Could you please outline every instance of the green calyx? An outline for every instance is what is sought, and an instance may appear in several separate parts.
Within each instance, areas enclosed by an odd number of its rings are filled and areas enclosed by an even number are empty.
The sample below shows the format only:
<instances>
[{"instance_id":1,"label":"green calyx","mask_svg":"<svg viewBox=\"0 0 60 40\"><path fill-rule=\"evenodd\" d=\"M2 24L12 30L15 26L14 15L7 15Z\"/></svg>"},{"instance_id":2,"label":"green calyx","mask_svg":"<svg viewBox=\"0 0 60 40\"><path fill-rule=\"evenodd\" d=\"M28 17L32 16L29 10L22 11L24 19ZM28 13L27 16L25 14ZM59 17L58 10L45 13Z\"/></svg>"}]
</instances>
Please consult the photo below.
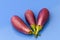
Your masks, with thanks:
<instances>
[{"instance_id":1,"label":"green calyx","mask_svg":"<svg viewBox=\"0 0 60 40\"><path fill-rule=\"evenodd\" d=\"M34 34L32 30L30 30L29 34Z\"/></svg>"},{"instance_id":2,"label":"green calyx","mask_svg":"<svg viewBox=\"0 0 60 40\"><path fill-rule=\"evenodd\" d=\"M34 24L33 24L32 23L31 28L33 31L33 33L36 29L36 25Z\"/></svg>"},{"instance_id":3,"label":"green calyx","mask_svg":"<svg viewBox=\"0 0 60 40\"><path fill-rule=\"evenodd\" d=\"M39 31L40 31L42 30L42 26L38 25L37 24L36 29L34 33L34 34L36 38L39 34L38 35Z\"/></svg>"},{"instance_id":4,"label":"green calyx","mask_svg":"<svg viewBox=\"0 0 60 40\"><path fill-rule=\"evenodd\" d=\"M32 26L31 24L32 34L34 34L36 38L37 37L40 35L37 33L40 33L38 32L42 30L42 26L33 24Z\"/></svg>"}]
</instances>

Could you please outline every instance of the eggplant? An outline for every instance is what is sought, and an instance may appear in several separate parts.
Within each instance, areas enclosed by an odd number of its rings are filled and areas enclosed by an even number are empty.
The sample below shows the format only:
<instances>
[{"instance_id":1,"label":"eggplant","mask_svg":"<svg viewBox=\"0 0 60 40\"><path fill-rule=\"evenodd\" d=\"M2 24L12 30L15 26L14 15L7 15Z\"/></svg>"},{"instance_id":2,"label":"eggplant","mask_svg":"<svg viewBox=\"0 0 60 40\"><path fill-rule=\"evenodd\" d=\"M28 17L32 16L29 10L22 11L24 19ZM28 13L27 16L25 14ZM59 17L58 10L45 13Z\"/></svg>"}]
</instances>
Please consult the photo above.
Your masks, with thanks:
<instances>
[{"instance_id":1,"label":"eggplant","mask_svg":"<svg viewBox=\"0 0 60 40\"><path fill-rule=\"evenodd\" d=\"M47 8L43 8L43 10L42 8L38 15L37 20L37 24L35 34L37 36L39 31L41 31L44 25L47 21L49 17L49 10Z\"/></svg>"},{"instance_id":2,"label":"eggplant","mask_svg":"<svg viewBox=\"0 0 60 40\"><path fill-rule=\"evenodd\" d=\"M32 30L28 28L28 27L21 18L15 15L13 17L12 15L11 22L15 29L19 31L20 32L24 33L25 34L32 34Z\"/></svg>"},{"instance_id":3,"label":"eggplant","mask_svg":"<svg viewBox=\"0 0 60 40\"><path fill-rule=\"evenodd\" d=\"M32 30L35 31L36 22L35 17L33 11L28 9L29 10L26 10L25 14L25 18L27 22L28 22L31 27Z\"/></svg>"}]
</instances>

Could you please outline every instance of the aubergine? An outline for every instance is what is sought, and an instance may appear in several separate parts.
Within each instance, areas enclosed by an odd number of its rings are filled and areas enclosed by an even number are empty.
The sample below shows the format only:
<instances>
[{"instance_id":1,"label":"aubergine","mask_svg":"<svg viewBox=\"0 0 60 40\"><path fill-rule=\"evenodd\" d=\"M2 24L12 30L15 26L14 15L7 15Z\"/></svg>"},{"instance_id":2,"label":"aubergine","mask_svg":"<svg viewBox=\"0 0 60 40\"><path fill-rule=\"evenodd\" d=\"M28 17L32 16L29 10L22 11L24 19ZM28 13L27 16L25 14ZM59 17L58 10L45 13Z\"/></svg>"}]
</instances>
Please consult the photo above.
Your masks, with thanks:
<instances>
[{"instance_id":1,"label":"aubergine","mask_svg":"<svg viewBox=\"0 0 60 40\"><path fill-rule=\"evenodd\" d=\"M25 18L27 22L28 22L31 27L32 30L35 31L36 22L34 13L32 12L34 11L27 9L29 10L26 10L25 14Z\"/></svg>"},{"instance_id":2,"label":"aubergine","mask_svg":"<svg viewBox=\"0 0 60 40\"><path fill-rule=\"evenodd\" d=\"M12 15L11 22L14 28L20 32L24 33L25 34L32 34L31 28L30 30L28 27L21 18L15 15L13 17Z\"/></svg>"},{"instance_id":3,"label":"aubergine","mask_svg":"<svg viewBox=\"0 0 60 40\"><path fill-rule=\"evenodd\" d=\"M49 10L47 8L43 8L43 10L42 8L38 15L37 20L37 22L35 34L37 36L39 31L41 31L44 25L47 21L49 17Z\"/></svg>"}]
</instances>

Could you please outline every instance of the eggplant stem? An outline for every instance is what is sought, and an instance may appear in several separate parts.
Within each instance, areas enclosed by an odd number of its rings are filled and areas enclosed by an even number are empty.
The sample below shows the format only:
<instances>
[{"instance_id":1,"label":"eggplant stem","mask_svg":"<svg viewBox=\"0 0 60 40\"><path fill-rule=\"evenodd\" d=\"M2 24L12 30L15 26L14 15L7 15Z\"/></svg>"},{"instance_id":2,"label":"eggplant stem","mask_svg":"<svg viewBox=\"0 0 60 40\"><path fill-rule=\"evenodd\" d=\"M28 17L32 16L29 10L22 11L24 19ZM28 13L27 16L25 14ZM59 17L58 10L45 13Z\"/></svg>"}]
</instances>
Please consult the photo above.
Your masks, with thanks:
<instances>
[{"instance_id":1,"label":"eggplant stem","mask_svg":"<svg viewBox=\"0 0 60 40\"><path fill-rule=\"evenodd\" d=\"M32 31L31 31L27 34L32 34Z\"/></svg>"},{"instance_id":2,"label":"eggplant stem","mask_svg":"<svg viewBox=\"0 0 60 40\"><path fill-rule=\"evenodd\" d=\"M35 25L36 26L37 25L33 24L32 23L31 28L33 31L34 33L36 29Z\"/></svg>"},{"instance_id":3,"label":"eggplant stem","mask_svg":"<svg viewBox=\"0 0 60 40\"><path fill-rule=\"evenodd\" d=\"M39 35L39 31L43 30L42 29L42 26L38 25L36 27L36 31L34 33L35 37L38 37Z\"/></svg>"}]
</instances>

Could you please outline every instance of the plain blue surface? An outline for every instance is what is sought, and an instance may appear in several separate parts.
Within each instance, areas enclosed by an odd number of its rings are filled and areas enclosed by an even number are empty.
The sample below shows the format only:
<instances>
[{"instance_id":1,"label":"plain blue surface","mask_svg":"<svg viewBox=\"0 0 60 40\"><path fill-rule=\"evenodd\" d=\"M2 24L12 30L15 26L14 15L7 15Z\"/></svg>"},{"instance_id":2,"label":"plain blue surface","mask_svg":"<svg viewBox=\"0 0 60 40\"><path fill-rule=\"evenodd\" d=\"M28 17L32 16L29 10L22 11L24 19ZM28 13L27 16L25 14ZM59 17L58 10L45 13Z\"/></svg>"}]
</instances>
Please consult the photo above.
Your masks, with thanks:
<instances>
[{"instance_id":1,"label":"plain blue surface","mask_svg":"<svg viewBox=\"0 0 60 40\"><path fill-rule=\"evenodd\" d=\"M25 22L27 25L27 22L25 20L24 14L27 9L29 9L33 10L34 13L37 18L38 13L41 9L45 7L49 9L50 13L50 18L46 25L43 27L45 27L43 31L41 32L41 36L38 37L37 40L60 40L60 0L0 0L0 40L36 40L34 36L32 35L25 35L21 33L20 33L15 30L14 29L11 24L10 20L13 15L17 15L22 18Z\"/></svg>"}]
</instances>

